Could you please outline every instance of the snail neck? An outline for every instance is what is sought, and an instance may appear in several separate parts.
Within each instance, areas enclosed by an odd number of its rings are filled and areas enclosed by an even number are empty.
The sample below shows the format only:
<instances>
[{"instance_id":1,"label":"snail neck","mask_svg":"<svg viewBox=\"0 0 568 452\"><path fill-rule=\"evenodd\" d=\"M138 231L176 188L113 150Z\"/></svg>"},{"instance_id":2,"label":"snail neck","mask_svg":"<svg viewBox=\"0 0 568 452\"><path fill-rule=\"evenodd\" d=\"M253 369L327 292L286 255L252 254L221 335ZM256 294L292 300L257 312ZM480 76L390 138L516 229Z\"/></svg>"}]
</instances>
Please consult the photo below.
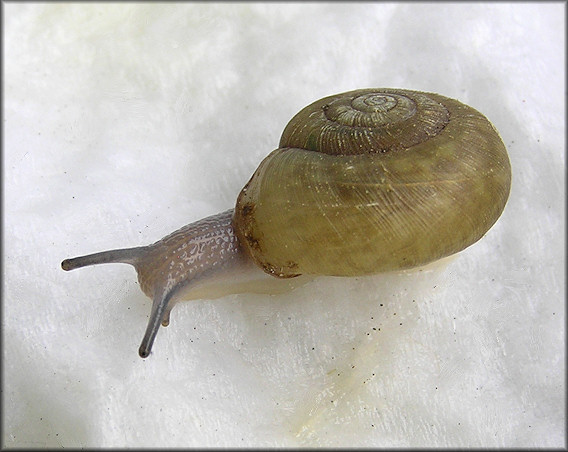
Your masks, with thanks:
<instances>
[{"instance_id":1,"label":"snail neck","mask_svg":"<svg viewBox=\"0 0 568 452\"><path fill-rule=\"evenodd\" d=\"M256 266L240 245L233 226L233 209L232 209L187 225L150 246L141 258L134 264L142 290L153 299L152 313L139 352L141 357L148 356L159 327L168 325L171 311L177 301L205 298L212 299L235 293L266 293L270 294L286 292L308 280L303 278L293 282L272 277Z\"/></svg>"},{"instance_id":2,"label":"snail neck","mask_svg":"<svg viewBox=\"0 0 568 452\"><path fill-rule=\"evenodd\" d=\"M283 279L272 276L256 265L241 245L233 227L233 217L234 209L226 211L200 220L185 226L147 247L134 263L142 290L151 298L155 298L156 294L165 291L172 294L170 309L176 301L199 299L215 299L229 294L248 293L274 294L288 291L304 283L311 278L299 278Z\"/></svg>"}]
</instances>

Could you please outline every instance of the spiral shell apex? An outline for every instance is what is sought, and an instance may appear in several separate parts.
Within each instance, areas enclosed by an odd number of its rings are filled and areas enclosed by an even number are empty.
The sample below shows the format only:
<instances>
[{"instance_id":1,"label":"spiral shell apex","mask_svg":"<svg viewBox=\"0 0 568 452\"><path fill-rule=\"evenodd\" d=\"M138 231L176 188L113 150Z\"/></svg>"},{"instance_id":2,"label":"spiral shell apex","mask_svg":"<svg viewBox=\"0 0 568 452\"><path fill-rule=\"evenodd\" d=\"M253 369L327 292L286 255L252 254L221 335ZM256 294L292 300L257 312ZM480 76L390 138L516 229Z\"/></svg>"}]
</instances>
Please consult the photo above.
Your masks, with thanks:
<instances>
[{"instance_id":1,"label":"spiral shell apex","mask_svg":"<svg viewBox=\"0 0 568 452\"><path fill-rule=\"evenodd\" d=\"M395 89L364 89L327 97L313 103L294 116L283 132L278 148L265 158L239 195L232 222L241 245L256 263L268 273L281 277L292 277L300 274L354 276L419 266L460 251L480 239L495 222L503 211L510 191L511 169L505 146L491 123L476 110L455 100L437 94Z\"/></svg>"}]
</instances>

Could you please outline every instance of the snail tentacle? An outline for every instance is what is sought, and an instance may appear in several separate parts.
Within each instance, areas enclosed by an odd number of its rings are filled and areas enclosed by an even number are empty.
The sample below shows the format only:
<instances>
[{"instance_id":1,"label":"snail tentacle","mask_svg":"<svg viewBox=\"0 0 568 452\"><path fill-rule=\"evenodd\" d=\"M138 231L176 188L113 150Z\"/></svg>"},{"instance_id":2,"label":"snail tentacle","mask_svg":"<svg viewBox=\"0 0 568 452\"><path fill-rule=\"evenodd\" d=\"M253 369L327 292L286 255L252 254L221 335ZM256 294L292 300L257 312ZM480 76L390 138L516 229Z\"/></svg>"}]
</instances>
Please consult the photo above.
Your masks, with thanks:
<instances>
[{"instance_id":1,"label":"snail tentacle","mask_svg":"<svg viewBox=\"0 0 568 452\"><path fill-rule=\"evenodd\" d=\"M134 265L138 262L146 251L147 247L137 247L133 248L119 249L95 253L78 257L66 259L60 263L63 270L68 271L83 267L108 263L124 263Z\"/></svg>"},{"instance_id":2,"label":"snail tentacle","mask_svg":"<svg viewBox=\"0 0 568 452\"><path fill-rule=\"evenodd\" d=\"M169 290L166 288L154 295L150 317L147 326L146 330L139 348L139 356L142 358L146 358L150 355L151 349L159 329L160 325L165 326L169 325L169 316L172 307L167 308L174 294L174 290Z\"/></svg>"}]
</instances>

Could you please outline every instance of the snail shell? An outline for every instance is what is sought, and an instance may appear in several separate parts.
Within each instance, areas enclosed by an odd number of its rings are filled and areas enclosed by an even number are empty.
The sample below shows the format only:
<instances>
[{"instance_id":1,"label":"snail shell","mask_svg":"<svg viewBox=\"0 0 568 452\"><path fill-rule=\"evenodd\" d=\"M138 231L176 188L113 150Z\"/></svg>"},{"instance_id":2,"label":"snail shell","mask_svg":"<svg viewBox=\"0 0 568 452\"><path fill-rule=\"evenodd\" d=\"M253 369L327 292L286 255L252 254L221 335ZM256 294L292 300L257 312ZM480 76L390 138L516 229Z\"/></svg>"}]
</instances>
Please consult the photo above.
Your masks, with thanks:
<instances>
[{"instance_id":1,"label":"snail shell","mask_svg":"<svg viewBox=\"0 0 568 452\"><path fill-rule=\"evenodd\" d=\"M152 313L139 352L142 357L148 356L160 324L167 326L174 302L181 299L222 296L227 293L281 291L294 286L285 282L299 275L357 276L423 265L462 250L480 239L496 221L504 209L510 191L511 168L505 147L495 128L480 112L457 101L437 94L395 89L364 89L331 96L317 101L300 111L285 128L278 148L265 158L239 195L235 208L184 227L150 246L103 252L62 261L65 270L101 263L118 262L129 263L136 268L142 290L153 299Z\"/></svg>"},{"instance_id":2,"label":"snail shell","mask_svg":"<svg viewBox=\"0 0 568 452\"><path fill-rule=\"evenodd\" d=\"M268 272L285 277L304 273L321 275L354 276L422 265L459 251L480 239L499 217L508 197L511 178L509 161L504 145L492 124L476 110L457 101L435 94L389 89L366 89L323 98L303 109L292 119L283 132L279 148L266 157L238 197L235 213L235 226L237 235L255 262Z\"/></svg>"}]
</instances>

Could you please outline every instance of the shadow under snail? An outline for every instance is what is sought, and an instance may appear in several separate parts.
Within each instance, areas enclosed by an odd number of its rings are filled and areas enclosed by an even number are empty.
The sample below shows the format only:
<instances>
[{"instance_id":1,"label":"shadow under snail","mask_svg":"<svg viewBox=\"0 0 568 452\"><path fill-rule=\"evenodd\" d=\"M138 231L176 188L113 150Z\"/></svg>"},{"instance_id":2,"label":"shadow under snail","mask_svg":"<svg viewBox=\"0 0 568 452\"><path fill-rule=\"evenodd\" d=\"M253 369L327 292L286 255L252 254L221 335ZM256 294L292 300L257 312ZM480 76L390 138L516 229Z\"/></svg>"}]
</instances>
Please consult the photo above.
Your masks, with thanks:
<instances>
[{"instance_id":1,"label":"shadow under snail","mask_svg":"<svg viewBox=\"0 0 568 452\"><path fill-rule=\"evenodd\" d=\"M265 158L238 196L235 208L187 225L149 246L112 250L64 260L61 265L64 270L105 263L126 263L135 266L142 291L153 300L150 318L139 351L141 358L148 356L160 325L168 326L172 307L176 301L199 298L214 298L231 293L253 292L271 293L289 289L291 278L301 275L357 276L420 266L460 251L479 240L497 220L504 208L510 191L511 169L506 149L497 131L487 118L474 109L457 101L437 94L397 89L361 89L323 98L306 107L293 117L284 130L278 148Z\"/></svg>"}]
</instances>

